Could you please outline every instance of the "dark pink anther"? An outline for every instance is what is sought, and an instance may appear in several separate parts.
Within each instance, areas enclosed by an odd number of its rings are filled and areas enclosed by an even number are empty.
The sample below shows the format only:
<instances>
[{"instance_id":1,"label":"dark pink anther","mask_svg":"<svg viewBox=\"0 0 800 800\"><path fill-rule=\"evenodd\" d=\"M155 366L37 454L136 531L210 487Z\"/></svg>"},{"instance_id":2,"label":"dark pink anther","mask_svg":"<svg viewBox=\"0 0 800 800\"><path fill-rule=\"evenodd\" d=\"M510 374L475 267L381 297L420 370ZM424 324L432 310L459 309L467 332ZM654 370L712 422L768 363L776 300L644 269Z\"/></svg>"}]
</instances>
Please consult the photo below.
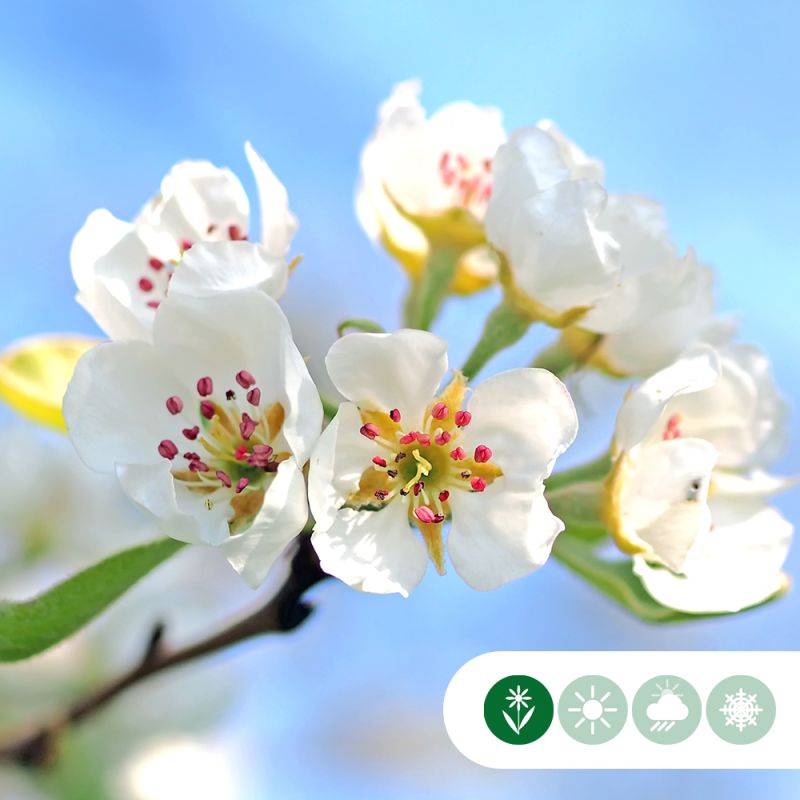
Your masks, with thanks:
<instances>
[{"instance_id":1,"label":"dark pink anther","mask_svg":"<svg viewBox=\"0 0 800 800\"><path fill-rule=\"evenodd\" d=\"M213 392L213 382L211 378L207 376L199 379L196 385L197 391L199 395L205 397L211 395Z\"/></svg>"},{"instance_id":2,"label":"dark pink anther","mask_svg":"<svg viewBox=\"0 0 800 800\"><path fill-rule=\"evenodd\" d=\"M445 403L441 402L437 402L432 408L431 412L431 416L435 419L440 420L446 419L449 415L449 408Z\"/></svg>"},{"instance_id":3,"label":"dark pink anther","mask_svg":"<svg viewBox=\"0 0 800 800\"><path fill-rule=\"evenodd\" d=\"M400 422L401 418L400 411L396 408L389 411L389 416L392 421L396 423Z\"/></svg>"},{"instance_id":4,"label":"dark pink anther","mask_svg":"<svg viewBox=\"0 0 800 800\"><path fill-rule=\"evenodd\" d=\"M248 449L246 445L242 444L237 447L237 448L234 454L236 460L239 461L245 460L248 455Z\"/></svg>"},{"instance_id":5,"label":"dark pink anther","mask_svg":"<svg viewBox=\"0 0 800 800\"><path fill-rule=\"evenodd\" d=\"M398 474L397 470L390 469L388 470L387 471L387 475L391 478L396 478Z\"/></svg>"},{"instance_id":6,"label":"dark pink anther","mask_svg":"<svg viewBox=\"0 0 800 800\"><path fill-rule=\"evenodd\" d=\"M461 411L456 412L454 419L457 426L461 428L467 427L471 423L472 416L470 412L461 410Z\"/></svg>"},{"instance_id":7,"label":"dark pink anther","mask_svg":"<svg viewBox=\"0 0 800 800\"><path fill-rule=\"evenodd\" d=\"M234 391L230 389L229 389L225 391L225 396L228 401L231 401L236 399L236 395Z\"/></svg>"},{"instance_id":8,"label":"dark pink anther","mask_svg":"<svg viewBox=\"0 0 800 800\"><path fill-rule=\"evenodd\" d=\"M425 446L429 446L431 442L430 435L419 432L416 432L416 438L420 445Z\"/></svg>"},{"instance_id":9,"label":"dark pink anther","mask_svg":"<svg viewBox=\"0 0 800 800\"><path fill-rule=\"evenodd\" d=\"M420 506L413 511L419 521L430 524L435 522L437 516L431 509L426 506Z\"/></svg>"},{"instance_id":10,"label":"dark pink anther","mask_svg":"<svg viewBox=\"0 0 800 800\"><path fill-rule=\"evenodd\" d=\"M466 480L470 478L471 473L467 470L460 472L461 478Z\"/></svg>"},{"instance_id":11,"label":"dark pink anther","mask_svg":"<svg viewBox=\"0 0 800 800\"><path fill-rule=\"evenodd\" d=\"M191 248L193 244L190 240L184 238L181 242L180 246L183 251L188 251L186 250L192 249Z\"/></svg>"},{"instance_id":12,"label":"dark pink anther","mask_svg":"<svg viewBox=\"0 0 800 800\"><path fill-rule=\"evenodd\" d=\"M456 461L462 460L466 458L466 452L463 448L459 446L452 450L449 454L452 459Z\"/></svg>"},{"instance_id":13,"label":"dark pink anther","mask_svg":"<svg viewBox=\"0 0 800 800\"><path fill-rule=\"evenodd\" d=\"M138 285L139 289L143 292L149 292L153 290L154 286L153 281L145 277L139 278Z\"/></svg>"},{"instance_id":14,"label":"dark pink anther","mask_svg":"<svg viewBox=\"0 0 800 800\"><path fill-rule=\"evenodd\" d=\"M235 241L239 241L244 240L248 237L244 234L243 235L241 228L237 225L230 225L228 228L228 233L230 240Z\"/></svg>"},{"instance_id":15,"label":"dark pink anther","mask_svg":"<svg viewBox=\"0 0 800 800\"><path fill-rule=\"evenodd\" d=\"M472 479L470 484L472 489L477 492L482 492L486 489L487 485L486 481L482 477L477 476Z\"/></svg>"},{"instance_id":16,"label":"dark pink anther","mask_svg":"<svg viewBox=\"0 0 800 800\"><path fill-rule=\"evenodd\" d=\"M190 440L195 440L199 434L199 426L194 426L190 428L184 428L182 431L184 437Z\"/></svg>"},{"instance_id":17,"label":"dark pink anther","mask_svg":"<svg viewBox=\"0 0 800 800\"><path fill-rule=\"evenodd\" d=\"M162 440L158 446L158 451L161 456L169 460L174 459L178 452L177 446L170 440Z\"/></svg>"},{"instance_id":18,"label":"dark pink anther","mask_svg":"<svg viewBox=\"0 0 800 800\"><path fill-rule=\"evenodd\" d=\"M247 399L250 404L257 407L261 401L261 392L260 388L256 387L247 392Z\"/></svg>"},{"instance_id":19,"label":"dark pink anther","mask_svg":"<svg viewBox=\"0 0 800 800\"><path fill-rule=\"evenodd\" d=\"M410 432L403 436L399 439L399 443L405 445L413 443L417 438L417 432Z\"/></svg>"},{"instance_id":20,"label":"dark pink anther","mask_svg":"<svg viewBox=\"0 0 800 800\"><path fill-rule=\"evenodd\" d=\"M449 494L450 494L448 490L444 490L439 493L438 498L441 502L446 502L449 498Z\"/></svg>"},{"instance_id":21,"label":"dark pink anther","mask_svg":"<svg viewBox=\"0 0 800 800\"><path fill-rule=\"evenodd\" d=\"M197 459L190 462L189 467L190 471L195 472L208 472L209 468L207 464L201 460Z\"/></svg>"},{"instance_id":22,"label":"dark pink anther","mask_svg":"<svg viewBox=\"0 0 800 800\"><path fill-rule=\"evenodd\" d=\"M388 491L378 489L380 490L376 490L374 494L376 498L380 500L384 500L388 495Z\"/></svg>"},{"instance_id":23,"label":"dark pink anther","mask_svg":"<svg viewBox=\"0 0 800 800\"><path fill-rule=\"evenodd\" d=\"M241 370L236 374L235 378L237 383L244 389L248 389L254 385L256 381L252 374L245 370Z\"/></svg>"},{"instance_id":24,"label":"dark pink anther","mask_svg":"<svg viewBox=\"0 0 800 800\"><path fill-rule=\"evenodd\" d=\"M150 257L148 263L151 268L156 271L160 271L164 266L164 262L156 257Z\"/></svg>"},{"instance_id":25,"label":"dark pink anther","mask_svg":"<svg viewBox=\"0 0 800 800\"><path fill-rule=\"evenodd\" d=\"M398 452L394 459L395 463L399 463L402 460L407 457L407 454L403 452Z\"/></svg>"},{"instance_id":26,"label":"dark pink anther","mask_svg":"<svg viewBox=\"0 0 800 800\"><path fill-rule=\"evenodd\" d=\"M365 423L360 429L360 433L367 438L373 440L380 435L380 431L376 425L372 423Z\"/></svg>"},{"instance_id":27,"label":"dark pink anther","mask_svg":"<svg viewBox=\"0 0 800 800\"><path fill-rule=\"evenodd\" d=\"M222 484L227 488L231 488L232 484L231 478L222 470L218 470L215 474Z\"/></svg>"},{"instance_id":28,"label":"dark pink anther","mask_svg":"<svg viewBox=\"0 0 800 800\"><path fill-rule=\"evenodd\" d=\"M385 459L379 456L377 456L372 459L373 464L380 467L384 468L388 465Z\"/></svg>"},{"instance_id":29,"label":"dark pink anther","mask_svg":"<svg viewBox=\"0 0 800 800\"><path fill-rule=\"evenodd\" d=\"M244 411L239 427L242 438L246 440L250 438L255 431L257 423Z\"/></svg>"},{"instance_id":30,"label":"dark pink anther","mask_svg":"<svg viewBox=\"0 0 800 800\"><path fill-rule=\"evenodd\" d=\"M249 480L246 478L241 478L237 483L235 490L237 494L241 493L249 484Z\"/></svg>"},{"instance_id":31,"label":"dark pink anther","mask_svg":"<svg viewBox=\"0 0 800 800\"><path fill-rule=\"evenodd\" d=\"M205 400L201 402L200 407L201 413L204 418L210 420L215 416L216 410L214 404L209 401Z\"/></svg>"},{"instance_id":32,"label":"dark pink anther","mask_svg":"<svg viewBox=\"0 0 800 800\"><path fill-rule=\"evenodd\" d=\"M189 451L183 454L183 458L190 461L200 460L200 455L195 452Z\"/></svg>"},{"instance_id":33,"label":"dark pink anther","mask_svg":"<svg viewBox=\"0 0 800 800\"><path fill-rule=\"evenodd\" d=\"M442 431L436 435L434 440L437 445L441 446L445 445L451 441L452 435L447 431Z\"/></svg>"},{"instance_id":34,"label":"dark pink anther","mask_svg":"<svg viewBox=\"0 0 800 800\"><path fill-rule=\"evenodd\" d=\"M474 455L474 460L478 463L485 463L489 461L492 457L492 452L490 448L484 445L479 445L475 448Z\"/></svg>"},{"instance_id":35,"label":"dark pink anther","mask_svg":"<svg viewBox=\"0 0 800 800\"><path fill-rule=\"evenodd\" d=\"M418 481L420 482L416 482L413 486L413 492L414 496L418 496L424 487L424 482Z\"/></svg>"},{"instance_id":36,"label":"dark pink anther","mask_svg":"<svg viewBox=\"0 0 800 800\"><path fill-rule=\"evenodd\" d=\"M265 468L269 465L273 450L271 446L262 444L258 444L253 447L253 453L247 459L247 463L255 467Z\"/></svg>"},{"instance_id":37,"label":"dark pink anther","mask_svg":"<svg viewBox=\"0 0 800 800\"><path fill-rule=\"evenodd\" d=\"M160 305L160 301L152 300L151 300L146 303L147 307L152 309L154 310L158 309Z\"/></svg>"},{"instance_id":38,"label":"dark pink anther","mask_svg":"<svg viewBox=\"0 0 800 800\"><path fill-rule=\"evenodd\" d=\"M166 407L170 414L175 415L179 414L183 409L183 403L182 399L178 396L170 396L166 401Z\"/></svg>"}]
</instances>

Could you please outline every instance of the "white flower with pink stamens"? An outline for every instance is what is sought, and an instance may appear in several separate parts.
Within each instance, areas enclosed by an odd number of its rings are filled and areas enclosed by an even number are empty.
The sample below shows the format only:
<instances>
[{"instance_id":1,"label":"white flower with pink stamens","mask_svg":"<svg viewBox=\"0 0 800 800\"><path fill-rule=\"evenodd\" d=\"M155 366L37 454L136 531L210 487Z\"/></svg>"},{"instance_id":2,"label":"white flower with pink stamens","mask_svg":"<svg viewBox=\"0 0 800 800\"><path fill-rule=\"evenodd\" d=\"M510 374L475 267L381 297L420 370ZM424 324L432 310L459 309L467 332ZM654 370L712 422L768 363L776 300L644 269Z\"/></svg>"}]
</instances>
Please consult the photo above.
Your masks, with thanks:
<instances>
[{"instance_id":1,"label":"white flower with pink stamens","mask_svg":"<svg viewBox=\"0 0 800 800\"><path fill-rule=\"evenodd\" d=\"M486 234L491 243L504 255L510 274L501 276L520 309L531 307L534 315L542 311L558 315L590 308L620 282L620 269L617 244L611 235L600 228L599 221L606 204L606 194L601 184L603 177L602 165L587 156L550 123L541 123L538 127L519 128L497 152L493 169L494 188L486 210Z\"/></svg>"},{"instance_id":2,"label":"white flower with pink stamens","mask_svg":"<svg viewBox=\"0 0 800 800\"><path fill-rule=\"evenodd\" d=\"M171 295L154 315L153 340L103 343L82 356L64 399L64 415L73 444L86 464L99 472L115 472L128 496L153 514L165 534L183 541L221 546L230 562L252 586L260 583L287 543L304 528L308 514L303 467L321 431L322 411L319 396L292 338L288 322L275 301L262 292L242 289L206 297Z\"/></svg>"},{"instance_id":3,"label":"white flower with pink stamens","mask_svg":"<svg viewBox=\"0 0 800 800\"><path fill-rule=\"evenodd\" d=\"M764 502L767 495L790 485L791 481L767 477L762 468L778 454L786 433L786 407L772 380L767 359L755 347L733 344L717 352L703 345L690 351L675 364L651 377L628 397L618 417L615 441L616 460L608 485L608 517L617 542L634 555L635 570L650 593L663 604L693 613L737 610L764 600L783 586L780 570L791 538L792 526Z\"/></svg>"},{"instance_id":4,"label":"white flower with pink stamens","mask_svg":"<svg viewBox=\"0 0 800 800\"><path fill-rule=\"evenodd\" d=\"M245 151L256 180L261 213L261 240L256 247L246 241L250 233L250 208L247 196L237 177L231 171L204 161L185 161L176 165L162 181L160 193L150 200L132 223L121 221L104 208L91 213L75 238L71 252L72 273L78 289L77 298L111 339L150 339L154 313L169 291L198 295L252 287L262 289L277 298L283 293L288 277L286 256L298 223L289 209L286 189L248 142ZM197 247L198 243L210 243L204 248Z\"/></svg>"},{"instance_id":5,"label":"white flower with pink stamens","mask_svg":"<svg viewBox=\"0 0 800 800\"><path fill-rule=\"evenodd\" d=\"M325 570L352 586L371 592L408 594L422 578L427 566L426 550L440 573L444 567L443 525L452 518L447 547L453 567L475 589L488 590L534 571L546 561L555 537L565 526L550 512L543 494L543 480L549 475L557 457L572 443L577 431L577 416L564 384L544 369L516 369L496 375L477 386L465 410L466 382L458 371L443 391L439 388L448 368L445 342L431 333L403 329L393 334L352 333L334 343L325 361L332 381L347 399L322 436L312 458L309 476L309 500L316 523L312 540Z\"/></svg>"}]
</instances>

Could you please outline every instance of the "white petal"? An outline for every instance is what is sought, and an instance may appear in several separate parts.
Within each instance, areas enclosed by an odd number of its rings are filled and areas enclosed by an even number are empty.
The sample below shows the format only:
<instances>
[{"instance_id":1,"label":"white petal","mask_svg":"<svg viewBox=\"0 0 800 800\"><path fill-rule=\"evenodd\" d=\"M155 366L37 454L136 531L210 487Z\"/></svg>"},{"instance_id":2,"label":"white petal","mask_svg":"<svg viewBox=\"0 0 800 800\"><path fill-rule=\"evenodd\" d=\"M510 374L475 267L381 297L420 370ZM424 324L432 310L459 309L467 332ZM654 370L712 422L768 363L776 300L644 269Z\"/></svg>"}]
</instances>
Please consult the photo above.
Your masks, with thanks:
<instances>
[{"instance_id":1,"label":"white petal","mask_svg":"<svg viewBox=\"0 0 800 800\"><path fill-rule=\"evenodd\" d=\"M476 387L468 405L473 416L470 425L465 429L459 442L470 453L479 444L487 445L493 452L493 460L503 471L507 486L518 490L531 489L549 475L556 460L574 441L578 428L578 419L573 402L564 384L549 371L541 369L516 369L494 375Z\"/></svg>"},{"instance_id":2,"label":"white petal","mask_svg":"<svg viewBox=\"0 0 800 800\"><path fill-rule=\"evenodd\" d=\"M720 369L718 356L712 348L703 345L695 347L677 362L654 375L631 393L624 402L617 417L615 438L617 448L628 450L640 443L651 433L662 414L667 403L676 396L704 390L718 381Z\"/></svg>"},{"instance_id":3,"label":"white petal","mask_svg":"<svg viewBox=\"0 0 800 800\"><path fill-rule=\"evenodd\" d=\"M266 251L274 258L281 259L287 254L294 236L298 228L297 218L289 209L287 190L274 174L265 161L256 151L249 142L245 142L245 153L255 178L259 199L261 225L260 240Z\"/></svg>"},{"instance_id":4,"label":"white petal","mask_svg":"<svg viewBox=\"0 0 800 800\"><path fill-rule=\"evenodd\" d=\"M545 132L557 144L561 156L569 171L570 176L575 179L585 178L600 183L604 182L604 167L602 162L589 156L574 142L563 133L553 121L547 120L541 120L536 127Z\"/></svg>"},{"instance_id":5,"label":"white petal","mask_svg":"<svg viewBox=\"0 0 800 800\"><path fill-rule=\"evenodd\" d=\"M687 553L699 534L709 529L711 520L707 505L709 482L717 455L715 448L707 442L696 439L678 439L662 441L639 448L626 473L619 498L623 529L627 538L642 540L651 550L648 557L678 571L682 568Z\"/></svg>"},{"instance_id":6,"label":"white petal","mask_svg":"<svg viewBox=\"0 0 800 800\"><path fill-rule=\"evenodd\" d=\"M689 613L714 613L735 612L762 602L785 587L785 578L780 571L791 541L793 526L775 510L757 500L742 501L731 503L712 499L712 511L715 523L713 530L698 538L686 561L683 575L676 575L666 569L652 567L639 557L634 560L634 570L650 594L663 605Z\"/></svg>"},{"instance_id":7,"label":"white petal","mask_svg":"<svg viewBox=\"0 0 800 800\"><path fill-rule=\"evenodd\" d=\"M333 523L327 530L314 531L311 541L319 556L323 570L352 586L363 591L382 594L397 592L406 597L421 580L427 567L427 556L425 546L409 525L406 505L396 499L379 511L360 511L344 509L338 513Z\"/></svg>"},{"instance_id":8,"label":"white petal","mask_svg":"<svg viewBox=\"0 0 800 800\"><path fill-rule=\"evenodd\" d=\"M435 393L447 369L447 346L444 340L428 332L405 329L389 334L351 333L341 338L332 345L326 357L326 365L331 379L339 391L348 399L367 409L389 411L396 407L401 413L405 430L420 427L425 409Z\"/></svg>"},{"instance_id":9,"label":"white petal","mask_svg":"<svg viewBox=\"0 0 800 800\"><path fill-rule=\"evenodd\" d=\"M218 292L252 288L265 292L277 300L284 294L288 280L288 267L283 259L270 256L260 245L245 241L198 242L185 254L170 283L169 291L172 296L177 293L197 297L207 296Z\"/></svg>"},{"instance_id":10,"label":"white petal","mask_svg":"<svg viewBox=\"0 0 800 800\"><path fill-rule=\"evenodd\" d=\"M773 476L761 470L754 470L745 474L741 474L720 469L715 469L712 478L710 493L714 496L726 495L731 497L742 496L750 496L767 497L790 489L800 485L800 476Z\"/></svg>"},{"instance_id":11,"label":"white petal","mask_svg":"<svg viewBox=\"0 0 800 800\"><path fill-rule=\"evenodd\" d=\"M543 565L549 556L555 538L564 528L564 524L549 511L541 485L534 491L513 491L508 487L505 477L496 480L482 493L456 491L451 494L452 525L448 540L448 553L456 571L472 587L481 591L491 590L534 571Z\"/></svg>"},{"instance_id":12,"label":"white petal","mask_svg":"<svg viewBox=\"0 0 800 800\"><path fill-rule=\"evenodd\" d=\"M82 459L90 468L102 472L112 472L116 464L157 464L163 460L157 450L160 440L172 438L176 432L176 420L163 409L166 399L173 395L180 395L185 387L169 370L148 342L113 342L101 344L85 353L78 362L64 399L63 412L71 440Z\"/></svg>"},{"instance_id":13,"label":"white petal","mask_svg":"<svg viewBox=\"0 0 800 800\"><path fill-rule=\"evenodd\" d=\"M281 463L267 491L262 509L249 529L224 541L222 549L231 564L251 587L256 588L263 582L270 570L285 548L302 530L308 519L305 482L302 473L293 459Z\"/></svg>"},{"instance_id":14,"label":"white petal","mask_svg":"<svg viewBox=\"0 0 800 800\"><path fill-rule=\"evenodd\" d=\"M338 511L344 503L347 496L357 489L362 475L376 453L375 444L359 433L362 422L357 408L353 403L344 402L339 407L337 414L323 432L311 456L309 471L309 501L317 530L324 530L330 527Z\"/></svg>"}]
</instances>

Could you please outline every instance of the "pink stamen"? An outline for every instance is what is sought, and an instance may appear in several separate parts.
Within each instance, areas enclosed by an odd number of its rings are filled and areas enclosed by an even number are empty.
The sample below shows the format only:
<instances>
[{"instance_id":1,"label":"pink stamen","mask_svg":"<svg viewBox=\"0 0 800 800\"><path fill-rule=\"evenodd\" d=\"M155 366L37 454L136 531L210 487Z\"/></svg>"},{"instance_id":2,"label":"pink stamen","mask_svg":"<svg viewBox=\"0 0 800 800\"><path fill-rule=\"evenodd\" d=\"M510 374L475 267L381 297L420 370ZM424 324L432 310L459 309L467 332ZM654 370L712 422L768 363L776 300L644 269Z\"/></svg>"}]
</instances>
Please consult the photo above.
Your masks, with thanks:
<instances>
[{"instance_id":1,"label":"pink stamen","mask_svg":"<svg viewBox=\"0 0 800 800\"><path fill-rule=\"evenodd\" d=\"M365 423L360 429L360 433L367 438L373 440L380 435L380 431L376 425L372 423Z\"/></svg>"},{"instance_id":2,"label":"pink stamen","mask_svg":"<svg viewBox=\"0 0 800 800\"><path fill-rule=\"evenodd\" d=\"M199 426L194 426L191 428L185 428L181 431L185 437L190 440L196 440L199 433Z\"/></svg>"},{"instance_id":3,"label":"pink stamen","mask_svg":"<svg viewBox=\"0 0 800 800\"><path fill-rule=\"evenodd\" d=\"M372 459L373 464L380 467L385 468L387 464L386 460L381 457L377 456Z\"/></svg>"},{"instance_id":4,"label":"pink stamen","mask_svg":"<svg viewBox=\"0 0 800 800\"><path fill-rule=\"evenodd\" d=\"M185 251L189 250L194 245L191 241L187 239L183 239L180 245L182 250Z\"/></svg>"},{"instance_id":5,"label":"pink stamen","mask_svg":"<svg viewBox=\"0 0 800 800\"><path fill-rule=\"evenodd\" d=\"M466 451L461 447L457 447L449 453L451 458L456 461L462 460L466 458Z\"/></svg>"},{"instance_id":6,"label":"pink stamen","mask_svg":"<svg viewBox=\"0 0 800 800\"><path fill-rule=\"evenodd\" d=\"M201 460L197 459L190 462L189 467L190 471L195 472L208 472L209 468L207 464Z\"/></svg>"},{"instance_id":7,"label":"pink stamen","mask_svg":"<svg viewBox=\"0 0 800 800\"><path fill-rule=\"evenodd\" d=\"M253 466L264 468L268 467L273 453L273 448L268 445L258 444L253 447L253 453L247 459L247 463Z\"/></svg>"},{"instance_id":8,"label":"pink stamen","mask_svg":"<svg viewBox=\"0 0 800 800\"><path fill-rule=\"evenodd\" d=\"M166 407L170 414L175 415L179 414L183 409L184 405L182 399L178 396L170 396L166 401Z\"/></svg>"},{"instance_id":9,"label":"pink stamen","mask_svg":"<svg viewBox=\"0 0 800 800\"><path fill-rule=\"evenodd\" d=\"M239 426L240 432L243 439L249 439L255 431L257 424L257 422L250 417L245 411L242 415L242 419Z\"/></svg>"},{"instance_id":10,"label":"pink stamen","mask_svg":"<svg viewBox=\"0 0 800 800\"><path fill-rule=\"evenodd\" d=\"M435 522L436 516L432 510L426 506L420 506L413 511L419 521L430 524Z\"/></svg>"},{"instance_id":11,"label":"pink stamen","mask_svg":"<svg viewBox=\"0 0 800 800\"><path fill-rule=\"evenodd\" d=\"M472 416L470 412L464 410L456 412L454 419L456 425L461 428L467 427L471 423Z\"/></svg>"},{"instance_id":12,"label":"pink stamen","mask_svg":"<svg viewBox=\"0 0 800 800\"><path fill-rule=\"evenodd\" d=\"M184 459L191 461L200 460L200 455L195 452L190 451L183 454Z\"/></svg>"},{"instance_id":13,"label":"pink stamen","mask_svg":"<svg viewBox=\"0 0 800 800\"><path fill-rule=\"evenodd\" d=\"M215 474L222 484L227 488L231 488L232 484L231 478L222 470L218 470Z\"/></svg>"},{"instance_id":14,"label":"pink stamen","mask_svg":"<svg viewBox=\"0 0 800 800\"><path fill-rule=\"evenodd\" d=\"M471 479L471 487L474 491L478 492L482 492L486 489L487 485L486 481L482 478L478 476Z\"/></svg>"},{"instance_id":15,"label":"pink stamen","mask_svg":"<svg viewBox=\"0 0 800 800\"><path fill-rule=\"evenodd\" d=\"M442 431L437 435L436 435L434 440L437 445L442 446L450 442L452 437L448 431Z\"/></svg>"},{"instance_id":16,"label":"pink stamen","mask_svg":"<svg viewBox=\"0 0 800 800\"><path fill-rule=\"evenodd\" d=\"M164 266L164 262L156 257L150 257L148 263L151 268L156 271L160 271Z\"/></svg>"},{"instance_id":17,"label":"pink stamen","mask_svg":"<svg viewBox=\"0 0 800 800\"><path fill-rule=\"evenodd\" d=\"M235 241L245 240L247 237L242 233L241 228L237 225L230 225L228 228L228 233L230 240Z\"/></svg>"},{"instance_id":18,"label":"pink stamen","mask_svg":"<svg viewBox=\"0 0 800 800\"><path fill-rule=\"evenodd\" d=\"M414 496L418 496L424 487L424 482L419 482L415 483L413 487L413 492Z\"/></svg>"},{"instance_id":19,"label":"pink stamen","mask_svg":"<svg viewBox=\"0 0 800 800\"><path fill-rule=\"evenodd\" d=\"M172 461L178 452L177 446L170 440L162 440L157 448L160 455L164 458Z\"/></svg>"},{"instance_id":20,"label":"pink stamen","mask_svg":"<svg viewBox=\"0 0 800 800\"><path fill-rule=\"evenodd\" d=\"M138 284L139 289L143 292L148 292L152 291L154 287L154 283L149 278L143 277L139 279Z\"/></svg>"},{"instance_id":21,"label":"pink stamen","mask_svg":"<svg viewBox=\"0 0 800 800\"><path fill-rule=\"evenodd\" d=\"M416 438L420 445L425 446L429 446L431 442L430 436L421 432L416 432Z\"/></svg>"},{"instance_id":22,"label":"pink stamen","mask_svg":"<svg viewBox=\"0 0 800 800\"><path fill-rule=\"evenodd\" d=\"M199 395L205 397L211 395L213 392L213 380L207 376L199 379L196 385L197 391Z\"/></svg>"},{"instance_id":23,"label":"pink stamen","mask_svg":"<svg viewBox=\"0 0 800 800\"><path fill-rule=\"evenodd\" d=\"M437 402L433 407L431 411L431 415L434 419L441 420L446 419L449 415L449 408L445 403L441 402Z\"/></svg>"},{"instance_id":24,"label":"pink stamen","mask_svg":"<svg viewBox=\"0 0 800 800\"><path fill-rule=\"evenodd\" d=\"M448 499L450 494L448 490L444 490L439 493L438 498L441 502L446 502Z\"/></svg>"},{"instance_id":25,"label":"pink stamen","mask_svg":"<svg viewBox=\"0 0 800 800\"><path fill-rule=\"evenodd\" d=\"M389 416L392 421L396 423L400 422L401 418L400 411L395 408L389 411Z\"/></svg>"},{"instance_id":26,"label":"pink stamen","mask_svg":"<svg viewBox=\"0 0 800 800\"><path fill-rule=\"evenodd\" d=\"M243 444L238 446L234 454L236 460L239 461L245 460L248 454L248 449L246 445Z\"/></svg>"},{"instance_id":27,"label":"pink stamen","mask_svg":"<svg viewBox=\"0 0 800 800\"><path fill-rule=\"evenodd\" d=\"M478 463L485 463L489 461L492 457L492 452L490 448L484 445L478 445L474 452L474 460Z\"/></svg>"},{"instance_id":28,"label":"pink stamen","mask_svg":"<svg viewBox=\"0 0 800 800\"><path fill-rule=\"evenodd\" d=\"M201 414L205 419L210 420L213 418L216 412L214 404L211 401L203 400L200 405Z\"/></svg>"},{"instance_id":29,"label":"pink stamen","mask_svg":"<svg viewBox=\"0 0 800 800\"><path fill-rule=\"evenodd\" d=\"M257 407L261 401L261 389L257 387L250 390L247 394L247 399L250 404Z\"/></svg>"},{"instance_id":30,"label":"pink stamen","mask_svg":"<svg viewBox=\"0 0 800 800\"><path fill-rule=\"evenodd\" d=\"M242 388L247 389L251 388L256 382L256 381L252 374L245 370L242 370L237 373L235 377L236 381Z\"/></svg>"},{"instance_id":31,"label":"pink stamen","mask_svg":"<svg viewBox=\"0 0 800 800\"><path fill-rule=\"evenodd\" d=\"M153 310L158 309L160 305L160 301L152 300L151 300L146 303L147 307L153 309Z\"/></svg>"},{"instance_id":32,"label":"pink stamen","mask_svg":"<svg viewBox=\"0 0 800 800\"><path fill-rule=\"evenodd\" d=\"M246 478L241 478L238 482L235 490L237 494L241 493L249 484L249 480Z\"/></svg>"},{"instance_id":33,"label":"pink stamen","mask_svg":"<svg viewBox=\"0 0 800 800\"><path fill-rule=\"evenodd\" d=\"M413 443L417 438L417 432L410 432L403 436L399 439L399 443L405 445Z\"/></svg>"}]
</instances>

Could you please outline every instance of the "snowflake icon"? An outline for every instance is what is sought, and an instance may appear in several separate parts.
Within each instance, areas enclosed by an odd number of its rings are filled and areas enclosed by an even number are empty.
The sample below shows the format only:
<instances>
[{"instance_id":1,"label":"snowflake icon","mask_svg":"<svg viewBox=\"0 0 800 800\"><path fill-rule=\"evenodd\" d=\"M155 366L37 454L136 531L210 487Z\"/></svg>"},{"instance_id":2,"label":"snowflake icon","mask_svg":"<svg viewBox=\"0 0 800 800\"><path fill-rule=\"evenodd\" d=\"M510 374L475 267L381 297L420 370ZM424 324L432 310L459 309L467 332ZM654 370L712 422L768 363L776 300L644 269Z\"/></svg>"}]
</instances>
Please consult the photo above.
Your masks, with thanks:
<instances>
[{"instance_id":1,"label":"snowflake icon","mask_svg":"<svg viewBox=\"0 0 800 800\"><path fill-rule=\"evenodd\" d=\"M741 734L746 727L754 727L758 725L758 718L764 709L757 703L757 693L747 694L741 686L736 693L730 694L725 693L725 703L719 710L725 716L725 726L735 726Z\"/></svg>"}]
</instances>

